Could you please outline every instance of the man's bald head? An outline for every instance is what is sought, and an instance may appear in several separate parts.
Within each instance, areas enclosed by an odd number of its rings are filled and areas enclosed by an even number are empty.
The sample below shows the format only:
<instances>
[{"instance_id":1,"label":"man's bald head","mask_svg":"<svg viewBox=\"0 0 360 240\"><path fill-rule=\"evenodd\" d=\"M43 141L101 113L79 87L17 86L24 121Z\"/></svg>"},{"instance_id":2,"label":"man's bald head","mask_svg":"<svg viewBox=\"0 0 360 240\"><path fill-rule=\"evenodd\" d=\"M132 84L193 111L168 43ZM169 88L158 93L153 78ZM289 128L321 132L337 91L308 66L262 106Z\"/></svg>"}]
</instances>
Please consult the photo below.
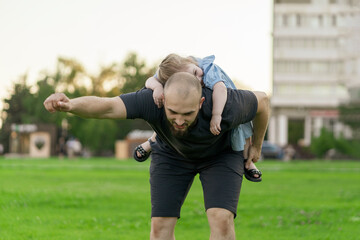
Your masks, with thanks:
<instances>
[{"instance_id":1,"label":"man's bald head","mask_svg":"<svg viewBox=\"0 0 360 240\"><path fill-rule=\"evenodd\" d=\"M190 97L190 96L199 101L202 95L202 88L199 80L193 75L189 73L185 72L177 72L170 77L165 84L164 89L164 95L166 100L166 95L171 93L171 95L176 94L178 98L179 97L183 99L186 99Z\"/></svg>"}]
</instances>

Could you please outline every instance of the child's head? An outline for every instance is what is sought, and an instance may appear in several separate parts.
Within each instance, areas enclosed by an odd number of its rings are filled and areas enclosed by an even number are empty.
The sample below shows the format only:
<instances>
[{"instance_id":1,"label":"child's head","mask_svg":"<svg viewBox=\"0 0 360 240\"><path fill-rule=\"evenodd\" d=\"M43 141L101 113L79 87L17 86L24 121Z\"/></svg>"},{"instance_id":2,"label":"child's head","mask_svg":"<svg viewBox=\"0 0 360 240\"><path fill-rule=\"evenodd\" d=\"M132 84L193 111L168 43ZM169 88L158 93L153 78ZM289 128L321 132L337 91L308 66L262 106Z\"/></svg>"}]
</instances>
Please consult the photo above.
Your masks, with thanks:
<instances>
[{"instance_id":1,"label":"child's head","mask_svg":"<svg viewBox=\"0 0 360 240\"><path fill-rule=\"evenodd\" d=\"M203 72L198 66L196 61L190 57L189 58L185 58L180 56L176 54L170 54L163 60L159 66L158 77L160 82L164 84L169 78L172 75L177 72L188 72L192 74L197 77L201 82L202 78Z\"/></svg>"}]
</instances>

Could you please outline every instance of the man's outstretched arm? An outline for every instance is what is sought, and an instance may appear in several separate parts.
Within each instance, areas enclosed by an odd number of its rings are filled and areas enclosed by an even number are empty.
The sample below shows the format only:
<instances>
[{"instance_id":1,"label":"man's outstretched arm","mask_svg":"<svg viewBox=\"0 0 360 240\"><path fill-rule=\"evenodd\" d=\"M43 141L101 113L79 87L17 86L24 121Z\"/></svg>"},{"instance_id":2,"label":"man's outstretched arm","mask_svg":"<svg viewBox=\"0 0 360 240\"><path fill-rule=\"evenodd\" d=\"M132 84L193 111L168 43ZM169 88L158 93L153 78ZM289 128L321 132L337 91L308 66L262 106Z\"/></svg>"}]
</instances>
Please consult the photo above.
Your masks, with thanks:
<instances>
[{"instance_id":1,"label":"man's outstretched arm","mask_svg":"<svg viewBox=\"0 0 360 240\"><path fill-rule=\"evenodd\" d=\"M255 94L257 98L258 104L257 112L255 118L252 120L253 124L254 130L252 138L252 144L249 151L249 156L248 160L250 160L254 162L258 161L261 155L261 149L262 145L265 135L268 124L270 113L270 102L268 96L263 92L256 92L255 90L254 94Z\"/></svg>"},{"instance_id":2,"label":"man's outstretched arm","mask_svg":"<svg viewBox=\"0 0 360 240\"><path fill-rule=\"evenodd\" d=\"M126 109L124 104L120 97L106 98L97 97L93 96L88 96L70 99L63 93L56 93L51 95L44 101L44 105L47 110L52 113L57 111L62 112L69 112L84 118L108 118L117 119L122 118L122 119L126 118Z\"/></svg>"}]
</instances>

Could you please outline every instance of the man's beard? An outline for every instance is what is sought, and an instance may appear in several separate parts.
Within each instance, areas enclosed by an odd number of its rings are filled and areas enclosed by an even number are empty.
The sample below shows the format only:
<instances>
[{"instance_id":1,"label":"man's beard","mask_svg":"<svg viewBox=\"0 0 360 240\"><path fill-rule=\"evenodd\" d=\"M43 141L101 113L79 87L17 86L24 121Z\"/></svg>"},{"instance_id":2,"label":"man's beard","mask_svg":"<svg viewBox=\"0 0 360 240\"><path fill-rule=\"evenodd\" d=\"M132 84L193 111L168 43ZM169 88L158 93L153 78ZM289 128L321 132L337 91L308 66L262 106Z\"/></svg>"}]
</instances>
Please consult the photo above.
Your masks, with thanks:
<instances>
[{"instance_id":1,"label":"man's beard","mask_svg":"<svg viewBox=\"0 0 360 240\"><path fill-rule=\"evenodd\" d=\"M167 119L167 123L169 128L171 132L174 137L184 137L189 134L189 130L194 127L197 122L197 116L194 121L190 125L186 124L185 129L181 130L177 130L171 122Z\"/></svg>"}]
</instances>

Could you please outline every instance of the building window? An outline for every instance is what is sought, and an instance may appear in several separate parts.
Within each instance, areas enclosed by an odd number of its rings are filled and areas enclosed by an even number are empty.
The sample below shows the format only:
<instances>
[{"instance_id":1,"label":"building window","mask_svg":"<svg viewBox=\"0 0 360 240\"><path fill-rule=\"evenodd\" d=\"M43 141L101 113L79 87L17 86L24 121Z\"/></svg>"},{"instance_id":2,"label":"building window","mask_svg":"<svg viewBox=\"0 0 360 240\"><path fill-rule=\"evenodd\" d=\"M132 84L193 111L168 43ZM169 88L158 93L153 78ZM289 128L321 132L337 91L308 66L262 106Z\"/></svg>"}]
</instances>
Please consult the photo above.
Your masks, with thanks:
<instances>
[{"instance_id":1,"label":"building window","mask_svg":"<svg viewBox=\"0 0 360 240\"><path fill-rule=\"evenodd\" d=\"M288 26L288 16L287 15L283 15L283 26Z\"/></svg>"},{"instance_id":2,"label":"building window","mask_svg":"<svg viewBox=\"0 0 360 240\"><path fill-rule=\"evenodd\" d=\"M341 62L325 61L285 61L279 60L281 61L275 61L274 64L274 71L277 73L283 73L304 74L342 74L343 70L343 65Z\"/></svg>"},{"instance_id":3,"label":"building window","mask_svg":"<svg viewBox=\"0 0 360 240\"><path fill-rule=\"evenodd\" d=\"M282 16L276 15L275 18L275 26L277 27L281 27L282 25Z\"/></svg>"},{"instance_id":4,"label":"building window","mask_svg":"<svg viewBox=\"0 0 360 240\"><path fill-rule=\"evenodd\" d=\"M300 27L301 25L301 17L298 13L296 16L296 26Z\"/></svg>"},{"instance_id":5,"label":"building window","mask_svg":"<svg viewBox=\"0 0 360 240\"><path fill-rule=\"evenodd\" d=\"M282 48L303 49L333 49L339 47L339 41L337 38L325 39L320 38L316 39L310 38L276 38L278 39L274 39L274 47L277 48Z\"/></svg>"},{"instance_id":6,"label":"building window","mask_svg":"<svg viewBox=\"0 0 360 240\"><path fill-rule=\"evenodd\" d=\"M275 3L278 4L310 4L311 2L311 0L276 0Z\"/></svg>"},{"instance_id":7,"label":"building window","mask_svg":"<svg viewBox=\"0 0 360 240\"><path fill-rule=\"evenodd\" d=\"M320 24L318 24L320 27L323 26L323 17L324 16L320 15L318 17L318 23Z\"/></svg>"},{"instance_id":8,"label":"building window","mask_svg":"<svg viewBox=\"0 0 360 240\"><path fill-rule=\"evenodd\" d=\"M337 19L336 15L333 15L332 18L332 26L336 27L337 25Z\"/></svg>"},{"instance_id":9,"label":"building window","mask_svg":"<svg viewBox=\"0 0 360 240\"><path fill-rule=\"evenodd\" d=\"M357 0L348 0L347 3L348 5L353 6L359 6L359 1Z\"/></svg>"}]
</instances>

